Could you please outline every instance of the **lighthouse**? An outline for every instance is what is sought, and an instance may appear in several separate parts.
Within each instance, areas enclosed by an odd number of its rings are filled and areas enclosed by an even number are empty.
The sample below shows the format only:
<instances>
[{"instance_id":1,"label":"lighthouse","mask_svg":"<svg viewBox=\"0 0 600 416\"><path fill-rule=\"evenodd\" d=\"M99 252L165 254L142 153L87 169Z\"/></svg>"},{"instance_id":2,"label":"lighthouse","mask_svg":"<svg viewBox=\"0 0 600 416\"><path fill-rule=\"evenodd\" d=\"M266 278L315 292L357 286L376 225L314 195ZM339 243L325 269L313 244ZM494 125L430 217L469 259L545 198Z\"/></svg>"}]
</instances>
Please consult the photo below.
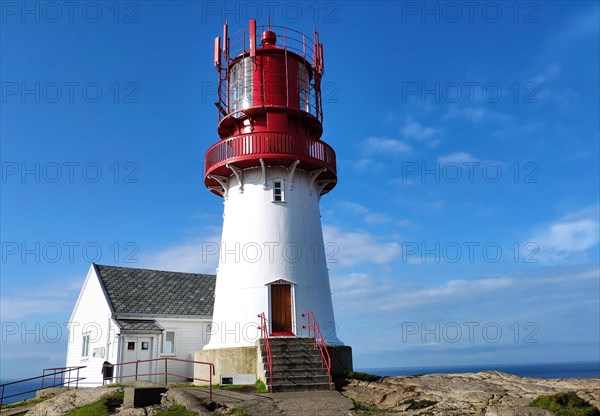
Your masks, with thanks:
<instances>
[{"instance_id":1,"label":"lighthouse","mask_svg":"<svg viewBox=\"0 0 600 416\"><path fill-rule=\"evenodd\" d=\"M204 181L207 188L223 200L223 225L216 285L212 327L208 343L203 349L200 358L216 360L214 352L256 346L263 314L268 338L290 339L309 336L306 314L312 315L319 325L324 342L331 347L344 345L337 336L319 207L320 199L334 188L337 182L336 157L333 148L321 139L323 113L320 86L324 71L323 46L315 29L311 37L284 26L258 26L252 19L249 26L232 35L228 35L228 24L224 24L223 35L214 40L214 63L219 76L217 109L219 140L206 151Z\"/></svg>"}]
</instances>

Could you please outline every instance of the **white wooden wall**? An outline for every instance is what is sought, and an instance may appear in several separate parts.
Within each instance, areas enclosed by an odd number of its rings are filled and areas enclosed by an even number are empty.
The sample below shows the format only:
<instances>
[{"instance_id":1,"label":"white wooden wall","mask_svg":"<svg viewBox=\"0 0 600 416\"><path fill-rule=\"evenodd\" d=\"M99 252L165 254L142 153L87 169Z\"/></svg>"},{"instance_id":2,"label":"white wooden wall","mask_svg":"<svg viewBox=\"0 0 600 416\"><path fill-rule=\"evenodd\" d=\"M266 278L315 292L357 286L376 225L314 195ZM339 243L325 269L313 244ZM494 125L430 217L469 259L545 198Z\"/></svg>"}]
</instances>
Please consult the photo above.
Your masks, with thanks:
<instances>
[{"instance_id":1,"label":"white wooden wall","mask_svg":"<svg viewBox=\"0 0 600 416\"><path fill-rule=\"evenodd\" d=\"M111 312L98 278L92 265L91 266L70 319L69 326L69 336L67 352L66 366L88 366L80 371L80 377L86 377L79 385L94 386L102 384L102 366L105 360L110 362L116 349L113 341L109 344L109 340L114 341L115 325L111 318ZM90 333L89 353L87 358L82 357L83 335L85 331ZM97 353L95 358L93 355L95 348Z\"/></svg>"},{"instance_id":2,"label":"white wooden wall","mask_svg":"<svg viewBox=\"0 0 600 416\"><path fill-rule=\"evenodd\" d=\"M157 323L167 331L176 331L175 342L175 354L162 354L160 348L163 341L162 336L159 337L159 357L174 357L189 360L194 360L194 355L195 351L200 350L209 341L208 327L211 322L210 320L190 319L172 319L161 318L156 319ZM168 366L169 372L185 375L193 376L194 371L192 363L177 363L169 360Z\"/></svg>"}]
</instances>

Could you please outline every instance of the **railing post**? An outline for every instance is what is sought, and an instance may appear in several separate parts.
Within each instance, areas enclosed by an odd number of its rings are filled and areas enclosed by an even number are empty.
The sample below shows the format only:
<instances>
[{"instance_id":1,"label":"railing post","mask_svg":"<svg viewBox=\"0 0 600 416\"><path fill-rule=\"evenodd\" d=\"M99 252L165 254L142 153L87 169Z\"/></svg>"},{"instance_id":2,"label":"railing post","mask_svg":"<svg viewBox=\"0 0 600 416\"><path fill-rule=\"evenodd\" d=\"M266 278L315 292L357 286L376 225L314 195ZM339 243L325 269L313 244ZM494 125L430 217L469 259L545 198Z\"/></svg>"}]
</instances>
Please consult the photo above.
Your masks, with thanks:
<instances>
[{"instance_id":1,"label":"railing post","mask_svg":"<svg viewBox=\"0 0 600 416\"><path fill-rule=\"evenodd\" d=\"M212 386L213 382L212 381L212 377L215 372L214 364L210 364L209 367L209 400L212 401Z\"/></svg>"},{"instance_id":2,"label":"railing post","mask_svg":"<svg viewBox=\"0 0 600 416\"><path fill-rule=\"evenodd\" d=\"M78 388L78 384L80 372L80 367L78 367L77 370L76 388L77 391Z\"/></svg>"},{"instance_id":3,"label":"railing post","mask_svg":"<svg viewBox=\"0 0 600 416\"><path fill-rule=\"evenodd\" d=\"M165 374L165 386L167 386L168 374L168 368L167 366L168 358L165 357L164 360L165 360L164 364Z\"/></svg>"},{"instance_id":4,"label":"railing post","mask_svg":"<svg viewBox=\"0 0 600 416\"><path fill-rule=\"evenodd\" d=\"M5 387L6 386L2 385L2 390L0 398L0 410L1 410L3 403L4 397Z\"/></svg>"},{"instance_id":5,"label":"railing post","mask_svg":"<svg viewBox=\"0 0 600 416\"><path fill-rule=\"evenodd\" d=\"M135 377L135 381L139 380L138 379L138 369L139 361L140 360L136 361Z\"/></svg>"}]
</instances>

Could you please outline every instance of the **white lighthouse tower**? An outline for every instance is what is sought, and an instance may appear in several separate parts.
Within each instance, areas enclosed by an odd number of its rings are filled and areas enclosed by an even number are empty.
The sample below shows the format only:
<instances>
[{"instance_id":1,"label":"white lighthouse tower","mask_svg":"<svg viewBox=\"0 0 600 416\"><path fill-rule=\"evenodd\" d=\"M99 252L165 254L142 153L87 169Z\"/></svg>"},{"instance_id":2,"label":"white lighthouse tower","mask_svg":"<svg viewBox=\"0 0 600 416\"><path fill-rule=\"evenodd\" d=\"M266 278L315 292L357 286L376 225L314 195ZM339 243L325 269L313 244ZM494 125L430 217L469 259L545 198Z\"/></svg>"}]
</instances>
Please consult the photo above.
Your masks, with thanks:
<instances>
[{"instance_id":1,"label":"white lighthouse tower","mask_svg":"<svg viewBox=\"0 0 600 416\"><path fill-rule=\"evenodd\" d=\"M222 242L217 277L212 329L209 342L198 357L219 361L211 351L255 347L260 336L261 314L266 318L266 336L290 339L309 336L305 314L313 316L320 328L324 342L333 348L343 345L337 337L319 208L319 199L333 189L337 181L335 151L320 139L323 131L320 84L324 69L323 48L316 31L310 37L289 28L275 26L259 27L252 19L249 26L230 37L225 23L223 38L216 38L214 61L219 74L218 129L220 140L207 150L205 160L205 183L208 189L224 199Z\"/></svg>"}]
</instances>

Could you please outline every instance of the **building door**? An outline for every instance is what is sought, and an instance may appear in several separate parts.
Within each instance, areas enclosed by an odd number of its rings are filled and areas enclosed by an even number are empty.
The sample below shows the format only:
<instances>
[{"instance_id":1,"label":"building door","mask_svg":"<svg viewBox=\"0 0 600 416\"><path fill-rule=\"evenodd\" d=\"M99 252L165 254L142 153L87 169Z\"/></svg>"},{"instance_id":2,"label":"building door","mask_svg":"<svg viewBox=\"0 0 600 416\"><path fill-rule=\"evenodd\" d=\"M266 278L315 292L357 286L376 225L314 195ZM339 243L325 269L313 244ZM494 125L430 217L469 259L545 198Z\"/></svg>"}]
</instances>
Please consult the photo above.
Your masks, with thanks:
<instances>
[{"instance_id":1,"label":"building door","mask_svg":"<svg viewBox=\"0 0 600 416\"><path fill-rule=\"evenodd\" d=\"M291 284L273 284L271 287L271 311L272 333L274 335L293 335L292 329L291 296Z\"/></svg>"},{"instance_id":2,"label":"building door","mask_svg":"<svg viewBox=\"0 0 600 416\"><path fill-rule=\"evenodd\" d=\"M153 345L151 337L135 336L133 337L125 337L123 348L124 350L122 362L134 362L142 360L149 360L153 358ZM127 376L129 377L121 378L120 381L136 381L135 374L138 374L137 380L142 380L153 381L156 376L149 376L155 371L152 371L154 362L141 362L136 364L137 363L126 364L121 366L121 376Z\"/></svg>"}]
</instances>

